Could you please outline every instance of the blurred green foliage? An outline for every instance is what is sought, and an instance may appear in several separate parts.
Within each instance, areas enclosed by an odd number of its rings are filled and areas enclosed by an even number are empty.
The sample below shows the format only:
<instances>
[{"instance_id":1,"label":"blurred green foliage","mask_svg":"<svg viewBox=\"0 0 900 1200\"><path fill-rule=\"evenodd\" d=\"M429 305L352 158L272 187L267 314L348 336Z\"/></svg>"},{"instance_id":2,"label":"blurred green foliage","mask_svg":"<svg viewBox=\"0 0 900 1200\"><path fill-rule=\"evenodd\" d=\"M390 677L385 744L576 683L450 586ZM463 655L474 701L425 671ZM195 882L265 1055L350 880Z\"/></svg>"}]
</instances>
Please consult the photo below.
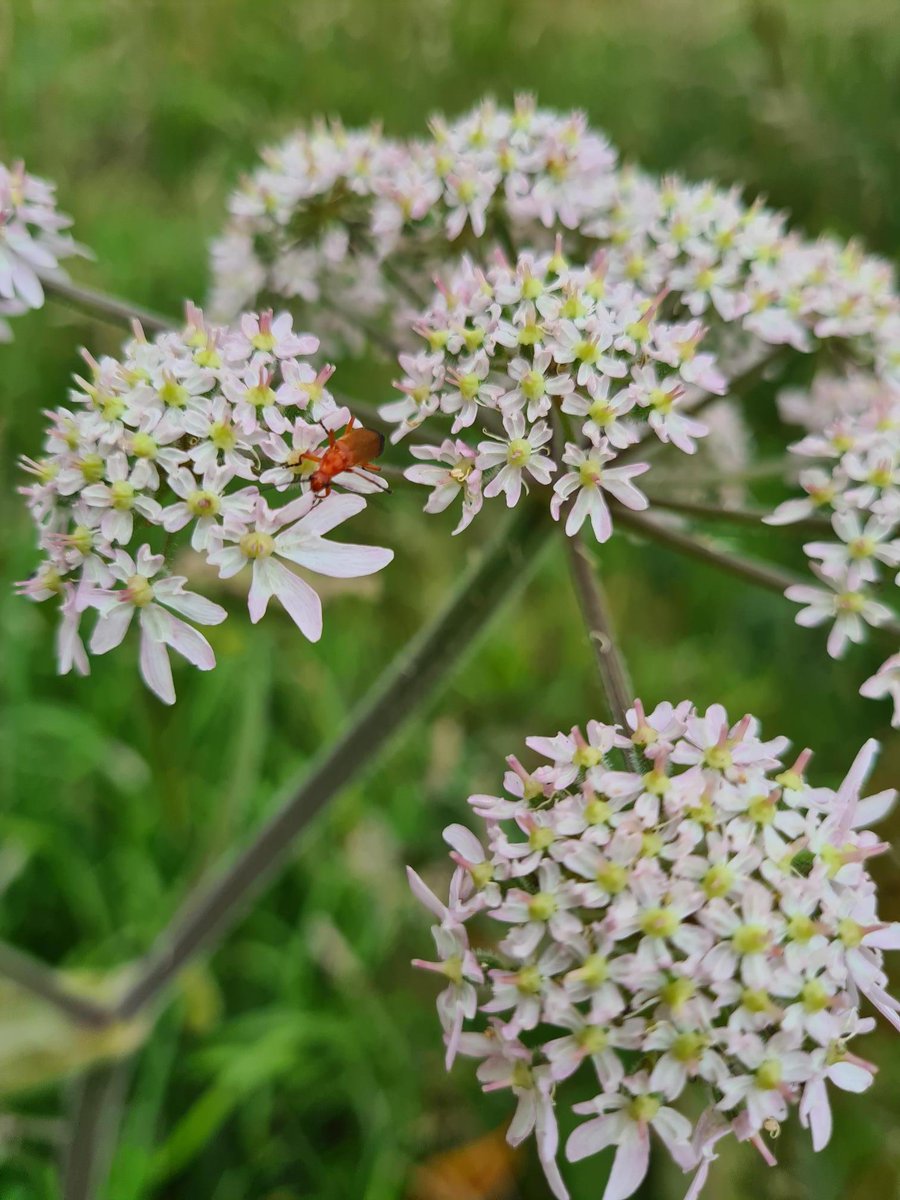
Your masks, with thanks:
<instances>
[{"instance_id":1,"label":"blurred green foliage","mask_svg":"<svg viewBox=\"0 0 900 1200\"><path fill-rule=\"evenodd\" d=\"M76 268L80 277L171 313L207 288L206 244L223 219L225 196L260 146L317 112L340 114L349 125L380 118L391 133L417 132L433 109L456 113L490 91L502 100L532 89L546 106L585 108L629 158L659 170L745 182L813 231L834 229L892 257L900 250L900 31L895 0L629 0L202 0L6 0L0 7L0 158L24 157L31 169L58 181L60 198L98 262ZM191 971L135 1066L107 1200L300 1200L388 1200L405 1195L411 1164L499 1125L509 1114L508 1098L480 1096L464 1063L444 1077L430 980L413 976L407 960L429 950L427 922L405 893L404 860L444 884L440 828L465 816L465 795L498 786L504 757L533 732L551 732L599 712L599 695L560 553L548 557L528 592L383 759L316 822L285 872L209 964ZM328 598L324 641L311 647L277 611L258 629L239 619L213 632L220 665L210 676L180 671L178 707L165 711L143 688L127 653L97 661L89 680L55 678L50 617L9 591L34 565L30 530L16 495L15 457L38 444L42 408L62 401L79 344L115 353L117 333L54 305L16 321L16 343L0 349L2 726L0 730L0 933L59 965L109 969L144 951L196 876L267 813L275 787L336 732L354 701L445 594L486 531L451 541L449 519L420 519L420 497L403 490L370 508L363 534L396 547L396 565L367 587L335 587ZM886 712L854 694L880 645L829 663L819 633L795 630L787 603L620 537L602 555L634 677L645 701L686 697L759 713L768 729L817 748L816 777L833 783L869 732L887 742L879 778L896 778L900 753ZM783 1166L767 1174L748 1149L722 1158L709 1191L719 1200L763 1194L779 1200L851 1200L900 1194L900 1054L883 1033L870 1053L884 1068L870 1095L838 1100L835 1141L817 1157L792 1127L778 1142ZM0 1166L3 1200L49 1200L57 1195L51 1151L28 1141L10 1147ZM784 442L765 386L751 396L752 435L768 450ZM743 547L799 564L795 537L742 534ZM576 1200L600 1194L604 1163L593 1160L567 1171ZM899 916L897 858L879 863L887 910ZM355 366L347 390L380 398L386 378ZM52 1116L59 1102L54 1091L26 1095L18 1111ZM684 1180L657 1168L652 1195L680 1196ZM530 1200L548 1195L531 1164L516 1186Z\"/></svg>"}]
</instances>

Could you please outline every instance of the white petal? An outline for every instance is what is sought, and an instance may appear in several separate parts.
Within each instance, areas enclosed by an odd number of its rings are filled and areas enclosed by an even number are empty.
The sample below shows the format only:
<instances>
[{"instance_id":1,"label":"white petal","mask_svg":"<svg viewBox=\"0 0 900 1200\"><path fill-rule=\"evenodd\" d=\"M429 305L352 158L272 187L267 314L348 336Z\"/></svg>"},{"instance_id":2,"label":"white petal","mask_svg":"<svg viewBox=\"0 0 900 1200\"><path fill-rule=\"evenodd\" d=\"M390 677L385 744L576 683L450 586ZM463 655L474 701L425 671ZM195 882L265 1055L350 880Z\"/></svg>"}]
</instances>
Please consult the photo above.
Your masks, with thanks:
<instances>
[{"instance_id":1,"label":"white petal","mask_svg":"<svg viewBox=\"0 0 900 1200\"><path fill-rule=\"evenodd\" d=\"M320 598L313 588L280 563L269 559L271 576L274 582L273 591L302 633L311 641L316 641L320 638L322 630L322 614Z\"/></svg>"},{"instance_id":2,"label":"white petal","mask_svg":"<svg viewBox=\"0 0 900 1200\"><path fill-rule=\"evenodd\" d=\"M90 653L95 654L102 654L120 645L129 627L134 611L133 605L120 601L105 617L100 617L94 629L90 642Z\"/></svg>"},{"instance_id":3,"label":"white petal","mask_svg":"<svg viewBox=\"0 0 900 1200\"><path fill-rule=\"evenodd\" d=\"M280 537L276 541L276 548L279 555L318 574L339 578L353 578L373 574L388 564L394 557L392 550L384 548L332 542L326 539L311 539L292 544L288 538Z\"/></svg>"},{"instance_id":4,"label":"white petal","mask_svg":"<svg viewBox=\"0 0 900 1200\"><path fill-rule=\"evenodd\" d=\"M611 1173L602 1200L625 1200L635 1192L646 1175L649 1163L649 1133L646 1125L641 1126L635 1123L629 1123L619 1142Z\"/></svg>"},{"instance_id":5,"label":"white petal","mask_svg":"<svg viewBox=\"0 0 900 1200\"><path fill-rule=\"evenodd\" d=\"M174 704L176 698L169 660L164 642L155 640L143 629L140 644L140 669L145 682L161 701L167 704Z\"/></svg>"}]
</instances>

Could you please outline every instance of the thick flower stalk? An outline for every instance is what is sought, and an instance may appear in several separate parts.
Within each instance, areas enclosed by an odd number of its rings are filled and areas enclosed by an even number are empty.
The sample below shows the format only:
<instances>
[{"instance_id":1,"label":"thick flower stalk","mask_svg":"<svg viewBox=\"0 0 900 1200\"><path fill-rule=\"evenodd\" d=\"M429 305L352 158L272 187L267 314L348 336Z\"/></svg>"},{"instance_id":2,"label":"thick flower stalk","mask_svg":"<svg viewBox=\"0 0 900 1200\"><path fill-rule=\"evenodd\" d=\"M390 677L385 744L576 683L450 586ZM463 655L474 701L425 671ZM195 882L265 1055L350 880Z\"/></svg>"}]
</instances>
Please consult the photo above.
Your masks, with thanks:
<instances>
[{"instance_id":1,"label":"thick flower stalk","mask_svg":"<svg viewBox=\"0 0 900 1200\"><path fill-rule=\"evenodd\" d=\"M458 530L468 524L484 500L502 495L511 508L530 485L553 485L551 511L558 520L567 501L566 533L573 535L589 519L598 542L606 542L613 532L607 495L634 509L647 508L647 499L632 480L649 469L647 463L614 464L619 453L650 434L690 455L708 428L689 413L701 394L726 390L712 356L699 349L705 330L700 321L668 322L657 316L662 297L647 297L630 283L608 284L603 258L590 267L571 268L558 251L540 255L523 254L515 265L502 260L484 271L466 259L413 327L426 343L421 353L401 356L403 400L381 407L382 417L396 424L394 442L435 415L452 418L451 438L439 444L414 445L412 454L426 463L406 470L407 479L433 487L426 510L439 511L460 496L464 513ZM557 409L572 436L556 450L550 446ZM479 428L492 412L495 423L487 439Z\"/></svg>"},{"instance_id":2,"label":"thick flower stalk","mask_svg":"<svg viewBox=\"0 0 900 1200\"><path fill-rule=\"evenodd\" d=\"M67 406L50 412L43 454L22 464L34 481L22 488L34 520L44 559L34 576L19 587L32 600L56 599L61 609L57 654L59 671L89 671L88 654L103 654L119 645L134 621L140 630L140 668L146 684L167 704L176 698L167 650L171 649L204 671L216 665L212 647L196 626L216 625L227 617L226 609L189 589L186 575L169 567L178 544L188 545L225 579L248 569L250 620L259 621L275 595L307 639L318 640L322 630L321 602L313 586L292 567L327 576L354 577L377 572L393 558L392 550L333 542L324 535L366 507L363 495L315 492L310 485L329 442L351 419L328 392L329 367L318 369L307 360L319 347L316 336L294 333L290 315L247 314L232 329L208 324L200 310L188 304L186 326L147 341L138 325L120 360L86 356L90 378L77 377ZM376 478L363 469L338 474L336 484L356 493L375 490ZM81 637L81 621L91 611L97 618L86 646Z\"/></svg>"},{"instance_id":3,"label":"thick flower stalk","mask_svg":"<svg viewBox=\"0 0 900 1200\"><path fill-rule=\"evenodd\" d=\"M616 1152L603 1200L624 1200L640 1186L654 1135L684 1170L696 1172L688 1196L698 1196L721 1136L731 1133L774 1162L765 1141L795 1106L818 1151L830 1137L829 1087L861 1092L871 1084L877 1067L859 1055L853 1039L875 1024L862 1010L871 1005L900 1030L900 1005L888 992L881 951L900 947L900 925L880 921L868 860L889 848L868 827L886 815L896 799L893 791L860 798L878 746L867 741L837 791L807 782L808 750L784 768L787 739L761 740L758 722L748 715L733 725L718 704L699 714L689 702L660 705L648 715L636 700L624 729L590 722L585 730L526 740L544 763L531 770L510 756L502 796L473 795L468 802L487 827L484 842L461 824L444 830L455 866L446 905L410 870L412 889L435 917L436 962L418 962L447 983L438 1001L448 1068L458 1054L479 1059L478 1076L486 1090L510 1088L518 1106L507 1136L515 1144L532 1132L555 1196L568 1196L556 1162L556 1115L563 1081L579 1072L594 1081L596 1096L575 1108L586 1119L567 1140L566 1156L571 1162L614 1145ZM623 770L625 750L640 755L641 771ZM686 1114L697 1112L693 1093L706 1097L707 1108L695 1124Z\"/></svg>"},{"instance_id":4,"label":"thick flower stalk","mask_svg":"<svg viewBox=\"0 0 900 1200\"><path fill-rule=\"evenodd\" d=\"M816 380L809 395L794 391L781 398L784 415L808 426L807 436L790 447L792 454L816 464L800 471L799 480L804 496L784 501L767 520L771 524L789 524L819 514L829 517L832 531L804 546L820 586L796 585L787 589L786 597L803 606L796 619L799 624L809 626L830 624L827 649L834 658L842 655L849 644L863 641L867 626L879 625L892 618L894 612L878 598L877 590L891 593L900 581L900 539L897 535L900 524L900 386L868 375L853 375L840 379L828 375ZM894 696L893 724L900 725L900 678L895 654L860 688L863 695L875 698Z\"/></svg>"},{"instance_id":5,"label":"thick flower stalk","mask_svg":"<svg viewBox=\"0 0 900 1200\"><path fill-rule=\"evenodd\" d=\"M57 210L54 185L27 172L22 161L9 167L0 162L0 342L11 340L12 331L5 317L20 315L28 310L42 307L45 295L41 279L66 278L59 260L85 251L64 231L72 224L71 218Z\"/></svg>"}]
</instances>

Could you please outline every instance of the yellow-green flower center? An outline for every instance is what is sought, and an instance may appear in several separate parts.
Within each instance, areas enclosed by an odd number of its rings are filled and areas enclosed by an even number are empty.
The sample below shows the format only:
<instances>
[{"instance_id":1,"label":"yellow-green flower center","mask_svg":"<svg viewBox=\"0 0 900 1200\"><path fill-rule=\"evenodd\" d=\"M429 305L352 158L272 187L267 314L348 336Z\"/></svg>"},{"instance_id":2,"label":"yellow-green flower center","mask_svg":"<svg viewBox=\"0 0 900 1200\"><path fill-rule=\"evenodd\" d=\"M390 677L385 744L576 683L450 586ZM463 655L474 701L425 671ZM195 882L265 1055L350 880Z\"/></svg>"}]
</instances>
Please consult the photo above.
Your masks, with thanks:
<instances>
[{"instance_id":1,"label":"yellow-green flower center","mask_svg":"<svg viewBox=\"0 0 900 1200\"><path fill-rule=\"evenodd\" d=\"M452 955L443 962L441 970L450 981L458 986L462 984L463 980L462 958L458 955Z\"/></svg>"},{"instance_id":2,"label":"yellow-green flower center","mask_svg":"<svg viewBox=\"0 0 900 1200\"><path fill-rule=\"evenodd\" d=\"M274 538L270 535L259 530L245 533L240 539L239 548L245 557L252 560L268 558L274 551Z\"/></svg>"},{"instance_id":3,"label":"yellow-green flower center","mask_svg":"<svg viewBox=\"0 0 900 1200\"><path fill-rule=\"evenodd\" d=\"M670 1052L677 1061L687 1063L696 1060L706 1045L706 1039L702 1034L686 1032L678 1035L674 1040L670 1048Z\"/></svg>"},{"instance_id":4,"label":"yellow-green flower center","mask_svg":"<svg viewBox=\"0 0 900 1200\"><path fill-rule=\"evenodd\" d=\"M856 614L861 612L865 605L865 597L862 592L854 591L848 591L837 594L835 601L835 607L839 613L852 614Z\"/></svg>"},{"instance_id":5,"label":"yellow-green flower center","mask_svg":"<svg viewBox=\"0 0 900 1200\"><path fill-rule=\"evenodd\" d=\"M846 948L855 948L860 945L865 935L862 927L854 920L850 918L844 918L838 924L838 935Z\"/></svg>"},{"instance_id":6,"label":"yellow-green flower center","mask_svg":"<svg viewBox=\"0 0 900 1200\"><path fill-rule=\"evenodd\" d=\"M80 553L84 555L88 554L91 550L93 546L93 533L88 527L81 525L77 525L70 534L68 539L71 546Z\"/></svg>"},{"instance_id":7,"label":"yellow-green flower center","mask_svg":"<svg viewBox=\"0 0 900 1200\"><path fill-rule=\"evenodd\" d=\"M135 574L126 580L126 587L132 604L138 607L144 607L153 601L153 589L149 579L139 574Z\"/></svg>"},{"instance_id":8,"label":"yellow-green flower center","mask_svg":"<svg viewBox=\"0 0 900 1200\"><path fill-rule=\"evenodd\" d=\"M629 1115L637 1122L647 1122L652 1121L659 1111L662 1103L654 1095L645 1094L634 1098L628 1106Z\"/></svg>"},{"instance_id":9,"label":"yellow-green flower center","mask_svg":"<svg viewBox=\"0 0 900 1200\"><path fill-rule=\"evenodd\" d=\"M157 456L158 448L157 443L149 434L142 432L136 432L131 439L131 448L133 453L136 457L148 459L153 459Z\"/></svg>"},{"instance_id":10,"label":"yellow-green flower center","mask_svg":"<svg viewBox=\"0 0 900 1200\"><path fill-rule=\"evenodd\" d=\"M802 989L801 998L804 1009L810 1013L816 1013L825 1009L829 1005L830 997L826 989L820 980L814 979L807 982Z\"/></svg>"},{"instance_id":11,"label":"yellow-green flower center","mask_svg":"<svg viewBox=\"0 0 900 1200\"><path fill-rule=\"evenodd\" d=\"M539 892L531 898L528 904L528 910L531 921L546 922L557 910L557 901L551 893Z\"/></svg>"},{"instance_id":12,"label":"yellow-green flower center","mask_svg":"<svg viewBox=\"0 0 900 1200\"><path fill-rule=\"evenodd\" d=\"M217 421L212 424L209 429L209 437L215 448L220 451L227 452L233 450L237 442L237 436L233 428L225 422Z\"/></svg>"},{"instance_id":13,"label":"yellow-green flower center","mask_svg":"<svg viewBox=\"0 0 900 1200\"><path fill-rule=\"evenodd\" d=\"M189 495L186 501L187 506L192 515L196 517L208 517L218 515L221 505L219 497L208 490L201 489L193 492Z\"/></svg>"},{"instance_id":14,"label":"yellow-green flower center","mask_svg":"<svg viewBox=\"0 0 900 1200\"><path fill-rule=\"evenodd\" d=\"M518 991L525 995L533 995L540 992L542 984L542 978L538 967L532 963L524 966L516 973L515 982Z\"/></svg>"},{"instance_id":15,"label":"yellow-green flower center","mask_svg":"<svg viewBox=\"0 0 900 1200\"><path fill-rule=\"evenodd\" d=\"M761 1090L768 1091L778 1088L782 1082L783 1074L781 1065L777 1060L771 1059L763 1062L757 1069L755 1073L756 1086Z\"/></svg>"},{"instance_id":16,"label":"yellow-green flower center","mask_svg":"<svg viewBox=\"0 0 900 1200\"><path fill-rule=\"evenodd\" d=\"M597 987L606 982L609 976L609 967L608 960L602 955L598 953L592 953L580 967L570 972L569 978L582 981L592 987Z\"/></svg>"},{"instance_id":17,"label":"yellow-green flower center","mask_svg":"<svg viewBox=\"0 0 900 1200\"><path fill-rule=\"evenodd\" d=\"M133 506L135 491L134 485L127 481L118 481L111 484L110 489L110 496L112 507L119 511L129 511Z\"/></svg>"},{"instance_id":18,"label":"yellow-green flower center","mask_svg":"<svg viewBox=\"0 0 900 1200\"><path fill-rule=\"evenodd\" d=\"M536 400L542 397L546 391L546 385L544 377L541 373L531 368L523 377L520 382L520 388L524 396L529 400Z\"/></svg>"},{"instance_id":19,"label":"yellow-green flower center","mask_svg":"<svg viewBox=\"0 0 900 1200\"><path fill-rule=\"evenodd\" d=\"M267 384L257 384L248 388L245 394L246 401L252 406L256 408L264 408L276 403L276 399L275 392Z\"/></svg>"},{"instance_id":20,"label":"yellow-green flower center","mask_svg":"<svg viewBox=\"0 0 900 1200\"><path fill-rule=\"evenodd\" d=\"M604 1027L596 1025L586 1027L578 1033L577 1040L586 1053L590 1055L599 1054L606 1050L608 1046L608 1032Z\"/></svg>"},{"instance_id":21,"label":"yellow-green flower center","mask_svg":"<svg viewBox=\"0 0 900 1200\"><path fill-rule=\"evenodd\" d=\"M816 928L815 924L808 916L801 914L795 914L788 923L787 930L787 935L791 940L803 943L809 941L816 934Z\"/></svg>"},{"instance_id":22,"label":"yellow-green flower center","mask_svg":"<svg viewBox=\"0 0 900 1200\"><path fill-rule=\"evenodd\" d=\"M510 441L507 450L507 461L510 466L521 468L528 462L532 454L532 448L530 442L524 438L517 438Z\"/></svg>"},{"instance_id":23,"label":"yellow-green flower center","mask_svg":"<svg viewBox=\"0 0 900 1200\"><path fill-rule=\"evenodd\" d=\"M125 402L121 397L115 396L104 396L100 408L103 419L107 421L112 422L119 420L125 412L126 406Z\"/></svg>"},{"instance_id":24,"label":"yellow-green flower center","mask_svg":"<svg viewBox=\"0 0 900 1200\"><path fill-rule=\"evenodd\" d=\"M471 401L477 396L481 383L479 376L472 372L459 376L458 383L459 392L466 401Z\"/></svg>"},{"instance_id":25,"label":"yellow-green flower center","mask_svg":"<svg viewBox=\"0 0 900 1200\"><path fill-rule=\"evenodd\" d=\"M187 388L172 379L166 379L158 390L158 396L165 406L171 408L182 408L186 406L190 395Z\"/></svg>"},{"instance_id":26,"label":"yellow-green flower center","mask_svg":"<svg viewBox=\"0 0 900 1200\"><path fill-rule=\"evenodd\" d=\"M596 881L601 888L612 896L624 890L627 882L627 871L621 864L614 862L606 862L600 866L596 874Z\"/></svg>"},{"instance_id":27,"label":"yellow-green flower center","mask_svg":"<svg viewBox=\"0 0 900 1200\"><path fill-rule=\"evenodd\" d=\"M642 930L647 936L658 938L668 938L678 929L680 923L678 918L672 910L659 907L655 907L644 911L640 917L639 923Z\"/></svg>"},{"instance_id":28,"label":"yellow-green flower center","mask_svg":"<svg viewBox=\"0 0 900 1200\"><path fill-rule=\"evenodd\" d=\"M722 771L726 770L732 766L733 760L730 750L725 746L716 745L707 749L704 754L704 761L705 765L713 769Z\"/></svg>"},{"instance_id":29,"label":"yellow-green flower center","mask_svg":"<svg viewBox=\"0 0 900 1200\"><path fill-rule=\"evenodd\" d=\"M742 1006L752 1013L759 1015L770 1011L772 1007L772 1003L771 999L766 991L758 989L748 989L743 990L741 997Z\"/></svg>"},{"instance_id":30,"label":"yellow-green flower center","mask_svg":"<svg viewBox=\"0 0 900 1200\"><path fill-rule=\"evenodd\" d=\"M691 980L685 977L679 977L670 980L660 990L661 1000L674 1012L680 1010L695 993L695 985Z\"/></svg>"},{"instance_id":31,"label":"yellow-green flower center","mask_svg":"<svg viewBox=\"0 0 900 1200\"><path fill-rule=\"evenodd\" d=\"M736 951L742 955L756 954L765 952L770 942L770 933L764 925L748 923L738 927L732 936L732 943Z\"/></svg>"},{"instance_id":32,"label":"yellow-green flower center","mask_svg":"<svg viewBox=\"0 0 900 1200\"><path fill-rule=\"evenodd\" d=\"M607 822L611 813L610 805L605 801L595 797L589 801L585 807L584 814L586 821L591 825L600 825Z\"/></svg>"},{"instance_id":33,"label":"yellow-green flower center","mask_svg":"<svg viewBox=\"0 0 900 1200\"><path fill-rule=\"evenodd\" d=\"M595 342L587 338L583 338L578 341L575 346L573 351L576 358L581 362L588 365L596 363L599 357L599 351Z\"/></svg>"},{"instance_id":34,"label":"yellow-green flower center","mask_svg":"<svg viewBox=\"0 0 900 1200\"><path fill-rule=\"evenodd\" d=\"M767 796L759 796L753 798L748 805L747 812L751 820L758 825L768 825L773 821L776 811L775 800Z\"/></svg>"},{"instance_id":35,"label":"yellow-green flower center","mask_svg":"<svg viewBox=\"0 0 900 1200\"><path fill-rule=\"evenodd\" d=\"M480 890L487 886L493 879L493 868L489 862L485 861L480 863L472 864L469 869L470 875L476 888Z\"/></svg>"},{"instance_id":36,"label":"yellow-green flower center","mask_svg":"<svg viewBox=\"0 0 900 1200\"><path fill-rule=\"evenodd\" d=\"M213 346L209 346L196 351L194 355L194 360L197 365L203 368L212 369L216 369L220 368L222 364L220 355Z\"/></svg>"},{"instance_id":37,"label":"yellow-green flower center","mask_svg":"<svg viewBox=\"0 0 900 1200\"><path fill-rule=\"evenodd\" d=\"M542 851L548 848L555 840L555 833L549 827L541 826L537 826L529 833L529 845L532 850L537 850Z\"/></svg>"},{"instance_id":38,"label":"yellow-green flower center","mask_svg":"<svg viewBox=\"0 0 900 1200\"><path fill-rule=\"evenodd\" d=\"M574 764L583 769L587 769L597 766L602 760L603 755L600 749L589 744L585 744L577 747L573 755L573 760Z\"/></svg>"},{"instance_id":39,"label":"yellow-green flower center","mask_svg":"<svg viewBox=\"0 0 900 1200\"><path fill-rule=\"evenodd\" d=\"M722 863L711 867L704 876L701 883L701 887L708 898L724 897L730 891L735 879L734 871Z\"/></svg>"}]
</instances>

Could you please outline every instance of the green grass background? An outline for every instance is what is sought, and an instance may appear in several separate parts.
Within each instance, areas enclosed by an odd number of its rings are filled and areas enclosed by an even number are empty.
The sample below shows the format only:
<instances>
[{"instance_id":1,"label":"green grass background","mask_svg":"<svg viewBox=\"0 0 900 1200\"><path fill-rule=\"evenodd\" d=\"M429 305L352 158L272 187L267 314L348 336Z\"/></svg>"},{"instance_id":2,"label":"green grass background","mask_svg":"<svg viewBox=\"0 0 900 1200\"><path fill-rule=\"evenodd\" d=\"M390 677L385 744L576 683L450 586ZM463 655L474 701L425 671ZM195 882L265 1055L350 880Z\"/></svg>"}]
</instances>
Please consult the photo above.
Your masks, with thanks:
<instances>
[{"instance_id":1,"label":"green grass background","mask_svg":"<svg viewBox=\"0 0 900 1200\"><path fill-rule=\"evenodd\" d=\"M900 25L892 0L629 0L51 0L0 0L0 159L19 157L52 180L98 262L76 266L78 277L169 312L207 290L207 242L223 221L225 196L261 146L317 112L339 114L350 125L381 117L389 133L417 132L434 109L456 114L490 91L503 101L528 88L547 106L584 108L629 158L659 170L745 182L813 231L836 230L894 258L900 251ZM454 677L368 772L318 819L278 881L208 964L192 973L136 1062L107 1200L390 1200L407 1194L412 1163L498 1126L510 1112L507 1096L481 1097L464 1062L444 1077L430 980L412 975L408 958L431 950L426 919L407 897L402 868L409 861L443 886L440 828L465 816L465 796L498 786L504 757L533 732L551 732L599 712L600 694L558 550ZM16 493L16 457L38 445L42 408L62 402L79 344L114 354L118 334L52 304L16 321L16 343L0 349L2 724L0 728L0 934L63 966L107 970L143 952L200 872L269 812L274 790L340 728L351 705L451 587L495 518L452 541L450 518L421 518L420 496L401 489L368 512L362 533L396 548L396 564L370 585L329 592L324 640L311 647L277 609L256 629L240 614L213 633L220 665L212 675L178 671L179 705L167 711L144 690L128 652L98 660L89 680L55 678L50 614L11 595L10 584L34 568L31 532ZM819 634L795 629L788 603L620 537L602 552L626 651L643 699L718 700L817 750L814 778L834 784L867 734L885 739L880 781L896 780L900 751L885 708L857 699L857 684L880 660L877 644L830 663ZM745 1148L718 1164L709 1193L718 1200L859 1200L900 1195L900 1052L885 1032L867 1044L883 1069L869 1096L838 1101L833 1146L816 1157L792 1128L778 1142L783 1166L767 1172ZM49 1200L57 1195L52 1152L31 1144L2 1150L0 1193L6 1200ZM748 418L763 450L779 445L771 396L755 391ZM575 1200L601 1195L606 1162L594 1159L568 1171ZM796 537L742 534L741 546L799 565ZM9 1100L9 1111L54 1115L61 1098L53 1088ZM344 371L358 394L385 395L385 375L357 365ZM886 911L898 913L897 857L878 862ZM549 1195L534 1164L526 1158L515 1189L528 1200ZM683 1178L659 1168L648 1196L680 1196ZM0 1011L0 1051L12 1036Z\"/></svg>"}]
</instances>

